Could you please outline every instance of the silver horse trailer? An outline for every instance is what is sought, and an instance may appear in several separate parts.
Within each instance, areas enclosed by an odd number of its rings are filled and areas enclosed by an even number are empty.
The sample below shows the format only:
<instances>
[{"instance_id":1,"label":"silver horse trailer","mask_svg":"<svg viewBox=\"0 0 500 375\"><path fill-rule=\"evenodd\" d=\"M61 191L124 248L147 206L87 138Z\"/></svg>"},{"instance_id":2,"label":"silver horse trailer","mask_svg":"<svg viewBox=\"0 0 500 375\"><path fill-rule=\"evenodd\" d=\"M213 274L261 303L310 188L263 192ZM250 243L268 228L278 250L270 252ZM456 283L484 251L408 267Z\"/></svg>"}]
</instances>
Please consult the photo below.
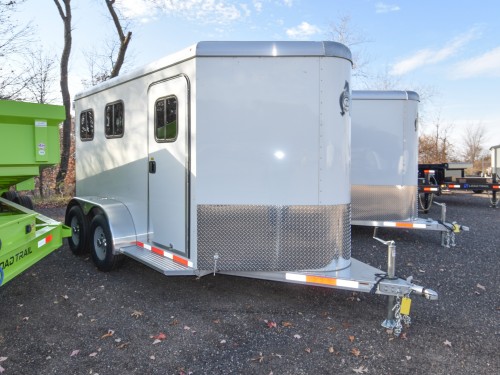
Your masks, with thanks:
<instances>
[{"instance_id":1,"label":"silver horse trailer","mask_svg":"<svg viewBox=\"0 0 500 375\"><path fill-rule=\"evenodd\" d=\"M351 178L352 210L352 224L365 226L442 231L441 241L443 246L455 245L455 233L469 229L456 223L446 223L446 205L439 204L442 208L440 220L418 218L418 111L419 95L412 91L352 91L352 136L351 140L352 156Z\"/></svg>"},{"instance_id":2,"label":"silver horse trailer","mask_svg":"<svg viewBox=\"0 0 500 375\"><path fill-rule=\"evenodd\" d=\"M111 270L124 255L135 259L166 275L203 275L219 273L375 293L391 296L393 316L394 299L416 293L431 299L438 298L435 292L394 276L393 250L388 274L351 258L350 217L350 98L351 52L343 45L332 42L202 42L144 68L103 83L77 95L75 99L77 126L76 155L76 196L67 206L66 221L74 230L69 244L76 254L90 250L92 259L100 270Z\"/></svg>"}]
</instances>

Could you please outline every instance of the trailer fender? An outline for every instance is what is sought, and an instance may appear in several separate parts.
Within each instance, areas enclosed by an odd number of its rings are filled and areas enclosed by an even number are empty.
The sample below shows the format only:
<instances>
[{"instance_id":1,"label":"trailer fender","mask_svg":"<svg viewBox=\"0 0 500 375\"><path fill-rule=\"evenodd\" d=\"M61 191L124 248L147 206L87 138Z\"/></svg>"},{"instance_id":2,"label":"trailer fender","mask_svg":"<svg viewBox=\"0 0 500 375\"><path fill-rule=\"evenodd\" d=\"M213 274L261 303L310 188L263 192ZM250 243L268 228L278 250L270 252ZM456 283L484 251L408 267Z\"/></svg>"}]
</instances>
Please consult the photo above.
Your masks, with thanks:
<instances>
[{"instance_id":1,"label":"trailer fender","mask_svg":"<svg viewBox=\"0 0 500 375\"><path fill-rule=\"evenodd\" d=\"M134 222L131 214L127 206L122 202L116 199L91 196L85 197L74 197L67 205L66 214L74 205L79 205L90 222L95 215L100 214L105 215L109 225L113 242L113 253L119 254L118 249L121 247L133 244L137 241L137 235Z\"/></svg>"}]
</instances>

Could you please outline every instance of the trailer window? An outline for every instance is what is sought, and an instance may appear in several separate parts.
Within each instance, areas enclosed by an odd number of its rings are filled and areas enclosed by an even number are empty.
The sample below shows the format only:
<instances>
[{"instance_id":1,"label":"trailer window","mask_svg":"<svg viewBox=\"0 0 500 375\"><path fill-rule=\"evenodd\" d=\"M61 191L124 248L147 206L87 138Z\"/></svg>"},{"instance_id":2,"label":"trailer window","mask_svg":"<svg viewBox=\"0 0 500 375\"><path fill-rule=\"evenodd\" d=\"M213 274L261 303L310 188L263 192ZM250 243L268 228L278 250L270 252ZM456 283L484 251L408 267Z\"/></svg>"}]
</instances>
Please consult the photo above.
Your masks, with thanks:
<instances>
[{"instance_id":1,"label":"trailer window","mask_svg":"<svg viewBox=\"0 0 500 375\"><path fill-rule=\"evenodd\" d=\"M106 104L105 111L105 134L106 138L118 138L123 136L124 132L124 105L122 101Z\"/></svg>"},{"instance_id":2,"label":"trailer window","mask_svg":"<svg viewBox=\"0 0 500 375\"><path fill-rule=\"evenodd\" d=\"M81 112L80 117L80 139L83 141L89 141L93 140L94 136L94 115L93 110L89 109L91 110L86 110Z\"/></svg>"},{"instance_id":3,"label":"trailer window","mask_svg":"<svg viewBox=\"0 0 500 375\"><path fill-rule=\"evenodd\" d=\"M177 120L177 98L173 95L168 97L158 99L155 104L155 138L157 142L171 142L176 140L178 131Z\"/></svg>"}]
</instances>

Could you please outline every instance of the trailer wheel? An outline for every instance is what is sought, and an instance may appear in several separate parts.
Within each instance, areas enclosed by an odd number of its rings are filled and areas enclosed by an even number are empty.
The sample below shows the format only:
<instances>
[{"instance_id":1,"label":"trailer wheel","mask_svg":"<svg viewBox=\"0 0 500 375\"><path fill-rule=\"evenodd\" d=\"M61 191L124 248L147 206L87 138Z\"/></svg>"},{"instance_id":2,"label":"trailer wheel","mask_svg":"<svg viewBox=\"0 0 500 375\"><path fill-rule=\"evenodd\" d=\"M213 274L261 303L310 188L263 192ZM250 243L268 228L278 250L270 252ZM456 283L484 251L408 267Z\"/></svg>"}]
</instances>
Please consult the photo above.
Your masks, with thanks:
<instances>
[{"instance_id":1,"label":"trailer wheel","mask_svg":"<svg viewBox=\"0 0 500 375\"><path fill-rule=\"evenodd\" d=\"M30 197L28 196L22 195L24 196L17 195L13 200L13 202L31 210L35 209L34 208L33 203Z\"/></svg>"},{"instance_id":2,"label":"trailer wheel","mask_svg":"<svg viewBox=\"0 0 500 375\"><path fill-rule=\"evenodd\" d=\"M119 264L124 256L113 254L113 243L111 233L108 222L105 216L101 214L98 214L92 219L90 227L90 247L92 260L98 269L102 271L110 271L119 265Z\"/></svg>"},{"instance_id":3,"label":"trailer wheel","mask_svg":"<svg viewBox=\"0 0 500 375\"><path fill-rule=\"evenodd\" d=\"M18 196L16 192L14 191L7 191L3 193L2 193L1 197L10 201L14 201L14 199Z\"/></svg>"},{"instance_id":4,"label":"trailer wheel","mask_svg":"<svg viewBox=\"0 0 500 375\"><path fill-rule=\"evenodd\" d=\"M84 254L87 250L88 228L88 223L87 219L82 210L79 206L73 206L68 212L65 219L65 224L72 229L72 236L68 238L68 243L73 254L78 255Z\"/></svg>"}]
</instances>

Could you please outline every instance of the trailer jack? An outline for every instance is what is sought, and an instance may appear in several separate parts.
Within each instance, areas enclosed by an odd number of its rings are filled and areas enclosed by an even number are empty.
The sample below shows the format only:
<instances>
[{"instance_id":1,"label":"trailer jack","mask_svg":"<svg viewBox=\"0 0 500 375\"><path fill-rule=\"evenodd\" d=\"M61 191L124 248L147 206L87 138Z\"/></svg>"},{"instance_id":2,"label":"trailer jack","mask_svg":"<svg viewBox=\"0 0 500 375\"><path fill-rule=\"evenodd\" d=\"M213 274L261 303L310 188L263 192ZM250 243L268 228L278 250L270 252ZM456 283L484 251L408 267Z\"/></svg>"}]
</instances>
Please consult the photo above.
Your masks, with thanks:
<instances>
[{"instance_id":1,"label":"trailer jack","mask_svg":"<svg viewBox=\"0 0 500 375\"><path fill-rule=\"evenodd\" d=\"M381 325L385 328L393 331L394 336L400 336L402 329L402 322L409 326L411 322L410 316L409 316L411 303L410 294L414 292L422 296L428 300L438 300L438 294L433 290L416 285L412 283L412 278L411 276L406 281L411 284L410 291L405 295L400 296L388 295L388 301L387 316ZM387 264L387 274L384 278L391 280L398 279L395 275L396 247L394 240L386 241L377 237L377 227L374 230L373 238L378 241L387 246L388 251Z\"/></svg>"}]
</instances>

